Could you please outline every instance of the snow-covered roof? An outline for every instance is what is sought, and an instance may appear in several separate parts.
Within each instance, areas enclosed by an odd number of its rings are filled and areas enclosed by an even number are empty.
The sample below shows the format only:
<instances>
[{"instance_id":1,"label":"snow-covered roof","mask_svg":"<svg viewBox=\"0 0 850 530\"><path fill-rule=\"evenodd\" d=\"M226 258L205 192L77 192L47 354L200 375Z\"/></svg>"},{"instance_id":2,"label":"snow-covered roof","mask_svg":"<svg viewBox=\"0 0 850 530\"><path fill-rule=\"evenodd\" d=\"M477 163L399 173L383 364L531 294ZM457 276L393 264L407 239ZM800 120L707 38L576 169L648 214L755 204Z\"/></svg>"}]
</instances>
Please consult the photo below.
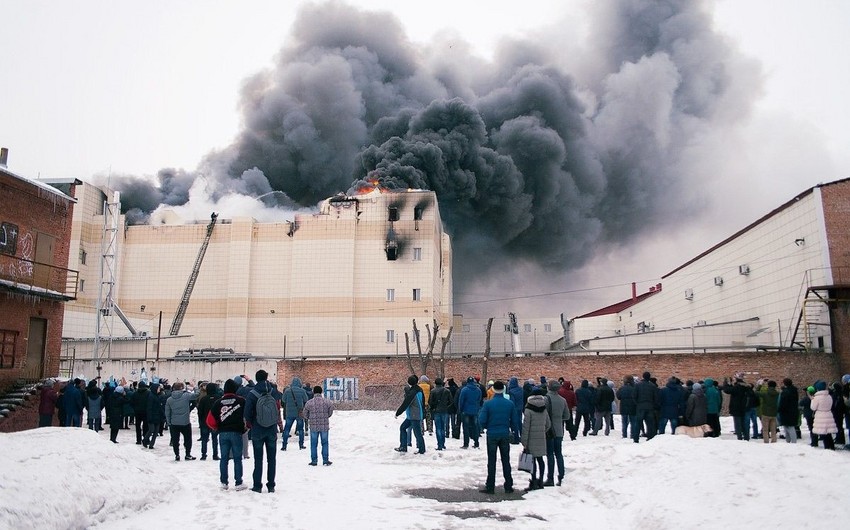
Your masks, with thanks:
<instances>
[{"instance_id":1,"label":"snow-covered roof","mask_svg":"<svg viewBox=\"0 0 850 530\"><path fill-rule=\"evenodd\" d=\"M76 199L62 192L56 188L50 185L46 182L28 178L17 174L4 167L0 167L0 172L16 179L20 180L51 193L71 202L76 202Z\"/></svg>"}]
</instances>

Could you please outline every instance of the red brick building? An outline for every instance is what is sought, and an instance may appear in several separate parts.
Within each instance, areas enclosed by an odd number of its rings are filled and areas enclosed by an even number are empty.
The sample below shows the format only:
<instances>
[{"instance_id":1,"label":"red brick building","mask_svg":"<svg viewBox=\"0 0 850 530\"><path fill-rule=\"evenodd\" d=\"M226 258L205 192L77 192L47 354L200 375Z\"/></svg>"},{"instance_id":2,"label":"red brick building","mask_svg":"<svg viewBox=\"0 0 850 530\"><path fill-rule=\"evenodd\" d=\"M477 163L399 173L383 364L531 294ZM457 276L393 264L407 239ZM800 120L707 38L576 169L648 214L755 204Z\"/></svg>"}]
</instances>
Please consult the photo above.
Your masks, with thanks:
<instances>
[{"instance_id":1,"label":"red brick building","mask_svg":"<svg viewBox=\"0 0 850 530\"><path fill-rule=\"evenodd\" d=\"M8 151L4 148L0 153L0 392L7 390L18 381L34 381L46 377L58 375L62 333L64 302L76 298L77 272L67 269L73 208L73 182L68 188L68 194L48 185L19 176L7 169L6 162Z\"/></svg>"}]
</instances>

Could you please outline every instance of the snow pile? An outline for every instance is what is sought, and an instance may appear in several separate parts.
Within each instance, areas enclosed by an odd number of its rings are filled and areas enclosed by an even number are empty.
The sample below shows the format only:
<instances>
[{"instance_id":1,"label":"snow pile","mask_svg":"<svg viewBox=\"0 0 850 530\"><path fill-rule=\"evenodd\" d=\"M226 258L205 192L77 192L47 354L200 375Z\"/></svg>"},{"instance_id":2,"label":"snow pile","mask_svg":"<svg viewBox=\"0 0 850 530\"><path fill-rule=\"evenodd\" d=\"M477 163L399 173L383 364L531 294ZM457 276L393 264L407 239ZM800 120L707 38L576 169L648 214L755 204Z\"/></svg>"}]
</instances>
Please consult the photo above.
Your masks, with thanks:
<instances>
[{"instance_id":1,"label":"snow pile","mask_svg":"<svg viewBox=\"0 0 850 530\"><path fill-rule=\"evenodd\" d=\"M728 528L752 528L781 521L788 528L808 526L814 518L823 526L840 525L850 519L846 487L850 473L850 451L829 451L810 447L806 430L798 444L735 441L730 418L722 418L723 433L720 439L695 439L667 434L636 444L620 436L619 425L609 436L583 437L563 443L567 471L563 485L523 494L529 475L515 470L519 446L510 446L516 493L504 494L501 469L498 465L495 496L479 493L486 476L486 449L461 449L462 440L448 439L446 451L436 452L436 437L425 434L427 454L397 453L399 419L390 411L338 411L331 417L330 456L333 466L308 467L310 449L300 450L292 438L287 452L277 451L276 493L234 492L231 462L230 491L219 490L218 462L210 460L176 462L166 439L160 439L152 452L136 445L133 429L119 431L119 445L108 442L108 430L97 434L84 429L36 429L0 437L0 528L86 528L118 525L123 529L149 530L152 525L173 524L183 529L205 529L236 525L241 528L270 527L283 523L296 530L334 521L348 529L413 528L516 528L518 524L564 524L587 520L599 527L673 529L714 521ZM193 417L192 454L201 457L196 415ZM254 458L244 461L244 482L251 487Z\"/></svg>"}]
</instances>

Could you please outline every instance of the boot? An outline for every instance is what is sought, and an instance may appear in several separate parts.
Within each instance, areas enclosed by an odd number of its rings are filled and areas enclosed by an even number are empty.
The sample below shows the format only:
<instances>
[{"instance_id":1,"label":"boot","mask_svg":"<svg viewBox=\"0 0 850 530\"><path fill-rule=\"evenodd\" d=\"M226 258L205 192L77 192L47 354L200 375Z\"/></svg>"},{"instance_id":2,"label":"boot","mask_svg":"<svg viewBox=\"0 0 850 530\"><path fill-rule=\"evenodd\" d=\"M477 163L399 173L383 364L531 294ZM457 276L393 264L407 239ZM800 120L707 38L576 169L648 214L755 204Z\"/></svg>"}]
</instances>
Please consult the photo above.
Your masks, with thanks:
<instances>
[{"instance_id":1,"label":"boot","mask_svg":"<svg viewBox=\"0 0 850 530\"><path fill-rule=\"evenodd\" d=\"M563 475L559 475L558 478L557 482L557 486L561 486L562 484Z\"/></svg>"},{"instance_id":2,"label":"boot","mask_svg":"<svg viewBox=\"0 0 850 530\"><path fill-rule=\"evenodd\" d=\"M552 487L555 485L553 477L549 477L542 485L542 486L547 487Z\"/></svg>"},{"instance_id":3,"label":"boot","mask_svg":"<svg viewBox=\"0 0 850 530\"><path fill-rule=\"evenodd\" d=\"M523 490L526 492L529 492L534 490L538 488L535 487L537 482L536 479L530 479L529 482L529 486Z\"/></svg>"}]
</instances>

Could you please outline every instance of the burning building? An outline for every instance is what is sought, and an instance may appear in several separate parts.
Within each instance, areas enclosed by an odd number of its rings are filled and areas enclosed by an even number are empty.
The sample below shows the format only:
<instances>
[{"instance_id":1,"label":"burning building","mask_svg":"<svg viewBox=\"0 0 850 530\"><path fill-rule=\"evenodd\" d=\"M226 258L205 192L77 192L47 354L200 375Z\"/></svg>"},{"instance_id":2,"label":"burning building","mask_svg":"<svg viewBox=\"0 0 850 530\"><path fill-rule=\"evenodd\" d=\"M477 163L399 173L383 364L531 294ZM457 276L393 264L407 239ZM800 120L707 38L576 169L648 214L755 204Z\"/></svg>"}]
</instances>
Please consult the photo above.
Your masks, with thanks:
<instances>
[{"instance_id":1,"label":"burning building","mask_svg":"<svg viewBox=\"0 0 850 530\"><path fill-rule=\"evenodd\" d=\"M103 285L96 284L101 276L96 259L81 267L81 278L87 279L76 303L69 305L64 336L80 358L97 348L93 344L97 314L106 319L119 318L95 356L102 358L153 358L158 343L160 356L171 357L179 351L226 349L260 358L295 358L405 355L407 334L414 352L413 320L423 335L437 323L441 334L448 333L452 315L452 254L449 236L444 232L434 191L389 191L367 182L364 187L321 201L316 213L296 214L290 222L261 223L248 216L183 223L166 214L160 224L123 226L116 236L113 299L103 304ZM93 204L104 203L98 211L83 207L89 218L81 221L80 252L97 255L103 247L109 195L88 184L84 187Z\"/></svg>"}]
</instances>

